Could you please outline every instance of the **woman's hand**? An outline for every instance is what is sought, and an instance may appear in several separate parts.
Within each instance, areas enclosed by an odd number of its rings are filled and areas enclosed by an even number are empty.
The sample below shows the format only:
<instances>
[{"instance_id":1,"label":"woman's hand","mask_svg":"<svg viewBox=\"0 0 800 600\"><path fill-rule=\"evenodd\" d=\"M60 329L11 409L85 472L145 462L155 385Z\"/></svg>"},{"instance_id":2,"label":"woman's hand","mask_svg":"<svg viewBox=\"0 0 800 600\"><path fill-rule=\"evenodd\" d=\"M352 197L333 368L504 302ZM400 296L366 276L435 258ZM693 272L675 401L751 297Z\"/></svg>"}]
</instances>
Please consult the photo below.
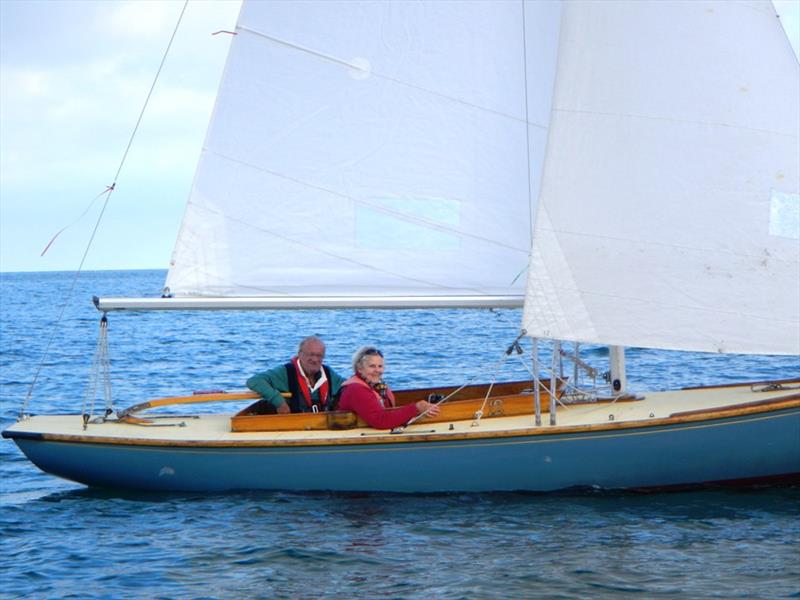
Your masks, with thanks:
<instances>
[{"instance_id":1,"label":"woman's hand","mask_svg":"<svg viewBox=\"0 0 800 600\"><path fill-rule=\"evenodd\" d=\"M438 415L440 412L440 407L424 400L420 400L415 404L418 414L421 414L427 411L427 415L434 416Z\"/></svg>"}]
</instances>

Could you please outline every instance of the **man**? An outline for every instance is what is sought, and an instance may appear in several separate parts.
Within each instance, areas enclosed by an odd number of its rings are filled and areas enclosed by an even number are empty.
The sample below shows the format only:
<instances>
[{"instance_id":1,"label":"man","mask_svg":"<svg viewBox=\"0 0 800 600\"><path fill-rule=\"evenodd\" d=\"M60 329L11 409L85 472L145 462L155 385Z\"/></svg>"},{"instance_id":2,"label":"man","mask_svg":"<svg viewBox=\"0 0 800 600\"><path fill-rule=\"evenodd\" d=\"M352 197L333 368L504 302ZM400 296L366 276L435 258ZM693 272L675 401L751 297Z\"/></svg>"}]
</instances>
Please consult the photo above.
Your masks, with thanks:
<instances>
[{"instance_id":1,"label":"man","mask_svg":"<svg viewBox=\"0 0 800 600\"><path fill-rule=\"evenodd\" d=\"M261 395L263 399L251 407L250 414L261 414L276 411L281 414L331 410L344 380L332 369L323 363L325 352L325 346L321 339L315 336L309 336L301 341L297 355L284 365L257 374L249 378L246 383L247 387Z\"/></svg>"}]
</instances>

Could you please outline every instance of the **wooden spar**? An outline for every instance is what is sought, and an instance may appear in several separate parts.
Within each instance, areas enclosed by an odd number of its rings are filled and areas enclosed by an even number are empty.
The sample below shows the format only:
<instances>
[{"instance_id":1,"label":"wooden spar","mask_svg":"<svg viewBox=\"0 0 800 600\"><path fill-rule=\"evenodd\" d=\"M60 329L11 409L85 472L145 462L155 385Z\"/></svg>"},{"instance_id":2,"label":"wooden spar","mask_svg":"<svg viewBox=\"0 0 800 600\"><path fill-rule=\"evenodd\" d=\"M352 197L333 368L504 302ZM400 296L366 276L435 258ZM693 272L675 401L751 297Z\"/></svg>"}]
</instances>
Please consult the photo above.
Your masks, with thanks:
<instances>
[{"instance_id":1,"label":"wooden spar","mask_svg":"<svg viewBox=\"0 0 800 600\"><path fill-rule=\"evenodd\" d=\"M119 418L125 417L134 413L158 407L172 405L232 401L238 400L257 399L262 396L254 392L240 392L230 393L222 392L220 393L198 394L189 396L167 397L149 401L132 406L119 412ZM287 393L284 397L290 397Z\"/></svg>"}]
</instances>

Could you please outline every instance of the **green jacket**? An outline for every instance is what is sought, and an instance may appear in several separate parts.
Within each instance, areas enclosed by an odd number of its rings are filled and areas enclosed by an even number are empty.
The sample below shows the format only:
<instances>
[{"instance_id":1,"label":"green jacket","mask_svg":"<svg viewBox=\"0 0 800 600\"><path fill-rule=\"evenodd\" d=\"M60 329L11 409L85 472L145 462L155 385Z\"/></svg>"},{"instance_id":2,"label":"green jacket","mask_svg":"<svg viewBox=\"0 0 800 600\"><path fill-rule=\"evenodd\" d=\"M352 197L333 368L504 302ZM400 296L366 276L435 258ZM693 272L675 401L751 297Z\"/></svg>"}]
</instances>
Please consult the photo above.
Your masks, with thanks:
<instances>
[{"instance_id":1,"label":"green jacket","mask_svg":"<svg viewBox=\"0 0 800 600\"><path fill-rule=\"evenodd\" d=\"M284 402L289 403L289 399L283 398L282 393L288 393L292 390L288 380L287 370L285 364L269 370L255 374L247 380L246 384L248 388L258 393L277 408ZM326 365L329 375L329 391L331 398L338 396L339 392L344 381L342 377L331 368ZM311 393L312 400L319 400L319 388ZM305 411L305 406L301 404L301 408Z\"/></svg>"}]
</instances>

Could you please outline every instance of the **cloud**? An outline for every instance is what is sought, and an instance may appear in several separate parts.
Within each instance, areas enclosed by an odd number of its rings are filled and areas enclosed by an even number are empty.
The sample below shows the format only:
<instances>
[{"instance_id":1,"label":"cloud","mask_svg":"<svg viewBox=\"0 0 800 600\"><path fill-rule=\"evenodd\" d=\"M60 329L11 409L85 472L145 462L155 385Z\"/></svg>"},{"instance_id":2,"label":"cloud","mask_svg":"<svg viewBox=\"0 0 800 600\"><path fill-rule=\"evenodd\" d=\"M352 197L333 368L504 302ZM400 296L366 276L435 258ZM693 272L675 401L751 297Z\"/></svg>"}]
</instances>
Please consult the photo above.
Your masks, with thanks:
<instances>
[{"instance_id":1,"label":"cloud","mask_svg":"<svg viewBox=\"0 0 800 600\"><path fill-rule=\"evenodd\" d=\"M3 186L16 186L35 183L46 169L52 177L108 176L109 166L120 160L146 97L182 2L143 2L99 3L91 18L76 18L74 30L92 32L84 41L73 36L49 35L57 61L21 59L4 65L0 85L2 112L0 151L3 156ZM235 15L235 5L227 4L227 21L216 6L192 3L184 18L182 35L177 37L143 119L139 136L156 142L156 150L143 156L146 162L137 171L175 167L196 159L215 97L215 90L227 47L224 39L212 38L210 34L217 24L232 27L229 22ZM168 147L180 152L171 160L164 156ZM126 43L108 43L120 36L128 36ZM202 12L202 8L217 8L211 15ZM87 56L87 46L93 50Z\"/></svg>"},{"instance_id":2,"label":"cloud","mask_svg":"<svg viewBox=\"0 0 800 600\"><path fill-rule=\"evenodd\" d=\"M0 184L1 270L74 269L77 247L86 242L80 227L91 226L91 215L64 235L43 260L38 255L49 237L81 213L91 199L112 182L184 2L149 0L145 2L41 2L0 2L0 59ZM119 179L112 206L104 218L110 240L146 238L159 227L175 235L197 161L230 38L210 35L218 29L233 29L240 2L190 2ZM157 246L136 244L129 253L131 260L94 266L138 267L165 264L172 240ZM97 252L98 260L112 261L113 253Z\"/></svg>"},{"instance_id":3,"label":"cloud","mask_svg":"<svg viewBox=\"0 0 800 600\"><path fill-rule=\"evenodd\" d=\"M165 32L173 28L175 19L175 8L181 9L181 2L166 3L149 1L120 1L104 7L98 14L96 26L110 35L134 38L138 41L143 37L161 39Z\"/></svg>"}]
</instances>

